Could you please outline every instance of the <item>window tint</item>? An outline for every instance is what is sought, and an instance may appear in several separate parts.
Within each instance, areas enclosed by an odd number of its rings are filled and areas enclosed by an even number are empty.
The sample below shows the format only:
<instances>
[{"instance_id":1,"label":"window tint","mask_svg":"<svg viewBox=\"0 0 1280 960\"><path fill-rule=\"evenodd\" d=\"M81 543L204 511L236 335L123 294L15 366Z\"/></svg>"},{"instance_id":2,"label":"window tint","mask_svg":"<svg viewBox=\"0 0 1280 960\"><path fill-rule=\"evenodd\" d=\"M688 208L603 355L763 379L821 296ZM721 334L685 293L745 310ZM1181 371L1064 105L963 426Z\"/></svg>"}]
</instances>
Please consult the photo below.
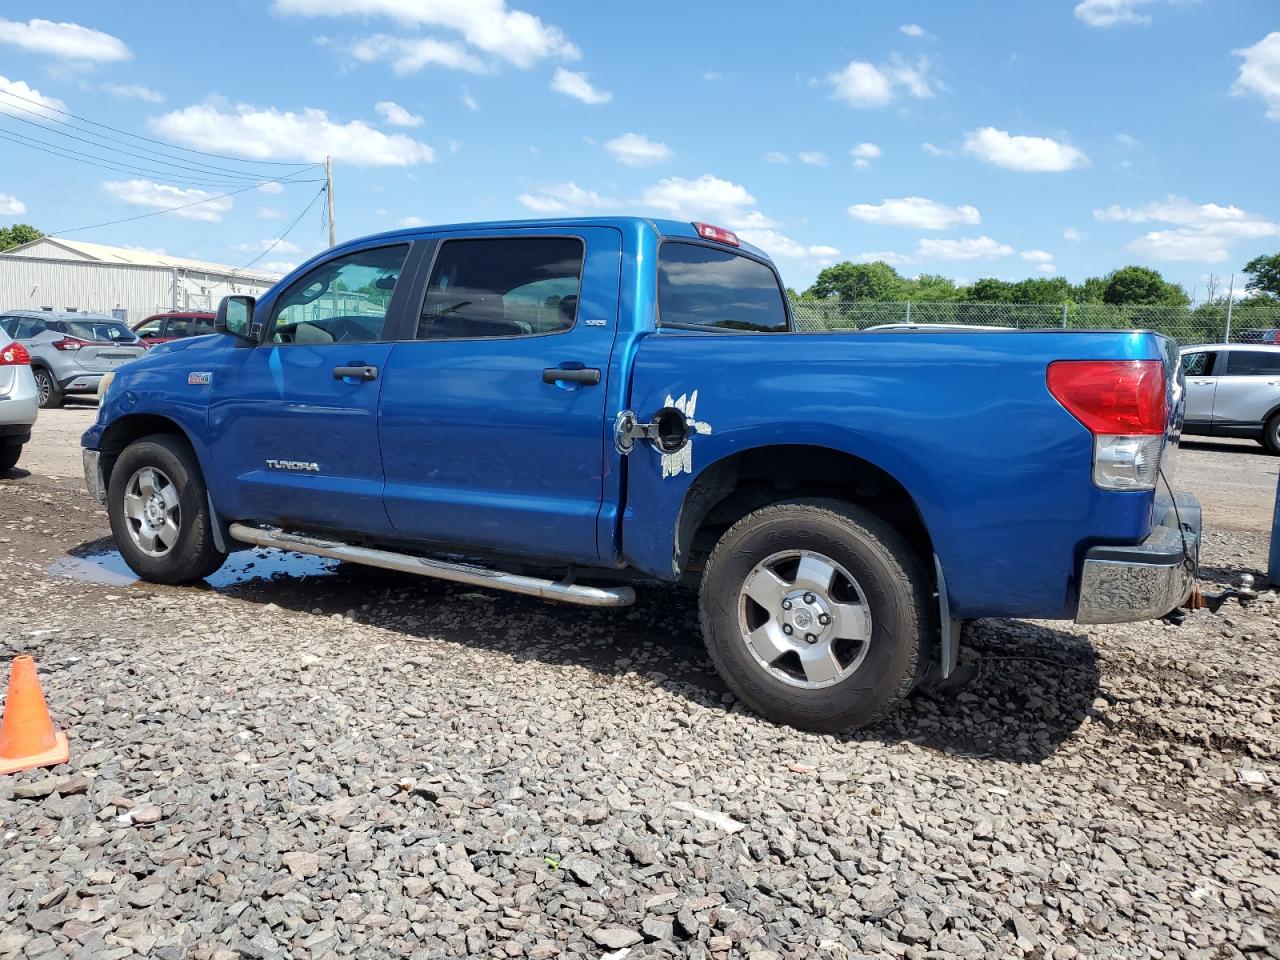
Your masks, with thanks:
<instances>
[{"instance_id":1,"label":"window tint","mask_svg":"<svg viewBox=\"0 0 1280 960\"><path fill-rule=\"evenodd\" d=\"M5 317L0 319L0 330L3 330L7 335L12 336L17 324L17 318Z\"/></svg>"},{"instance_id":2,"label":"window tint","mask_svg":"<svg viewBox=\"0 0 1280 960\"><path fill-rule=\"evenodd\" d=\"M1203 376L1210 375L1215 353L1210 351L1186 354L1182 356L1182 368L1186 376Z\"/></svg>"},{"instance_id":3,"label":"window tint","mask_svg":"<svg viewBox=\"0 0 1280 960\"><path fill-rule=\"evenodd\" d=\"M734 253L700 245L668 241L661 245L658 260L659 310L661 327L679 329L716 329L746 331L786 331L787 323L783 296L774 272L762 263Z\"/></svg>"},{"instance_id":4,"label":"window tint","mask_svg":"<svg viewBox=\"0 0 1280 960\"><path fill-rule=\"evenodd\" d=\"M16 333L14 335L14 339L30 339L39 335L48 329L48 325L42 319L32 318L23 318L19 320Z\"/></svg>"},{"instance_id":5,"label":"window tint","mask_svg":"<svg viewBox=\"0 0 1280 960\"><path fill-rule=\"evenodd\" d=\"M189 336L202 336L214 333L214 319L205 317L197 317L190 320Z\"/></svg>"},{"instance_id":6,"label":"window tint","mask_svg":"<svg viewBox=\"0 0 1280 960\"><path fill-rule=\"evenodd\" d=\"M313 268L292 284L276 302L270 324L270 342L314 344L376 341L382 338L385 317L409 249L406 245L365 250L327 261Z\"/></svg>"},{"instance_id":7,"label":"window tint","mask_svg":"<svg viewBox=\"0 0 1280 960\"><path fill-rule=\"evenodd\" d=\"M134 343L137 337L125 324L117 321L102 321L76 320L63 323L61 328L70 336L90 342Z\"/></svg>"},{"instance_id":8,"label":"window tint","mask_svg":"<svg viewBox=\"0 0 1280 960\"><path fill-rule=\"evenodd\" d=\"M1280 374L1280 351L1248 350L1232 350L1227 353L1227 376L1271 375Z\"/></svg>"},{"instance_id":9,"label":"window tint","mask_svg":"<svg viewBox=\"0 0 1280 960\"><path fill-rule=\"evenodd\" d=\"M443 242L433 268L417 330L417 339L442 339L508 337L562 332L575 325L584 255L583 241L570 237L526 237L452 240Z\"/></svg>"},{"instance_id":10,"label":"window tint","mask_svg":"<svg viewBox=\"0 0 1280 960\"><path fill-rule=\"evenodd\" d=\"M161 317L147 321L134 331L140 337L156 337L161 336L161 331L164 321Z\"/></svg>"}]
</instances>

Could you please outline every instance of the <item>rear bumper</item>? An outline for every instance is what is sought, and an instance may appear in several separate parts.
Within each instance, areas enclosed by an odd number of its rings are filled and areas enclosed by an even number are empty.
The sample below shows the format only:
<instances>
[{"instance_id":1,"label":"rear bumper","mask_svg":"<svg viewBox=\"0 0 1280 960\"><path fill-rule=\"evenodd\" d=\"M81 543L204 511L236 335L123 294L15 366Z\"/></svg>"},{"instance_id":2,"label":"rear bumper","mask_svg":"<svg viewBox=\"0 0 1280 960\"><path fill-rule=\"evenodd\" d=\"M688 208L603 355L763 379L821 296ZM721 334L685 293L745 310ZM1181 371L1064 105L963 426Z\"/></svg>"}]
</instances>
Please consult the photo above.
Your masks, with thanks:
<instances>
[{"instance_id":1,"label":"rear bumper","mask_svg":"<svg viewBox=\"0 0 1280 960\"><path fill-rule=\"evenodd\" d=\"M65 378L60 381L60 389L66 393L89 393L96 392L99 384L103 377L104 373L79 373Z\"/></svg>"},{"instance_id":2,"label":"rear bumper","mask_svg":"<svg viewBox=\"0 0 1280 960\"><path fill-rule=\"evenodd\" d=\"M1166 504L1165 513L1145 540L1133 546L1097 546L1088 550L1084 561L1076 622L1082 624L1134 622L1159 618L1182 604L1190 594L1195 583L1201 534L1201 509L1198 500L1190 494L1177 493L1176 504Z\"/></svg>"},{"instance_id":3,"label":"rear bumper","mask_svg":"<svg viewBox=\"0 0 1280 960\"><path fill-rule=\"evenodd\" d=\"M12 443L16 437L22 437L21 443L29 438L31 428L38 416L38 394L34 378L29 367L23 366L16 369L15 381L8 392L0 395L0 437L6 443Z\"/></svg>"}]
</instances>

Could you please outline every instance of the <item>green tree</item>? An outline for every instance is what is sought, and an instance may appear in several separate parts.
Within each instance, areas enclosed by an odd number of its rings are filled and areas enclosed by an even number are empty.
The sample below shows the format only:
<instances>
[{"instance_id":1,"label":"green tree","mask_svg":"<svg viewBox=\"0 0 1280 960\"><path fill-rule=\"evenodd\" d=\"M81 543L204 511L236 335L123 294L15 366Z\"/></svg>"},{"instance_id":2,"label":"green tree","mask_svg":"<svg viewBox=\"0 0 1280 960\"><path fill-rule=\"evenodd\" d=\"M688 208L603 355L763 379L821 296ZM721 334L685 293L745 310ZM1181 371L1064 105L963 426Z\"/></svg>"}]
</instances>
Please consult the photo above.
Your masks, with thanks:
<instances>
[{"instance_id":1,"label":"green tree","mask_svg":"<svg viewBox=\"0 0 1280 960\"><path fill-rule=\"evenodd\" d=\"M1262 294L1272 297L1280 297L1280 253L1269 255L1259 255L1248 262L1244 268L1244 272L1250 276L1245 289L1258 294Z\"/></svg>"},{"instance_id":2,"label":"green tree","mask_svg":"<svg viewBox=\"0 0 1280 960\"><path fill-rule=\"evenodd\" d=\"M1158 271L1147 267L1128 266L1113 271L1106 276L1103 291L1103 302L1118 305L1162 305L1185 306L1191 301L1185 290L1179 285L1166 281Z\"/></svg>"},{"instance_id":3,"label":"green tree","mask_svg":"<svg viewBox=\"0 0 1280 960\"><path fill-rule=\"evenodd\" d=\"M44 236L43 232L28 224L20 223L7 227L0 227L0 252L39 239Z\"/></svg>"},{"instance_id":4,"label":"green tree","mask_svg":"<svg viewBox=\"0 0 1280 960\"><path fill-rule=\"evenodd\" d=\"M1037 277L1024 280L1012 285L1012 302L1034 304L1061 304L1070 300L1071 286L1064 277Z\"/></svg>"},{"instance_id":5,"label":"green tree","mask_svg":"<svg viewBox=\"0 0 1280 960\"><path fill-rule=\"evenodd\" d=\"M805 294L824 299L837 298L843 301L892 301L901 299L904 291L904 280L893 267L882 261L856 264L846 261L823 269Z\"/></svg>"},{"instance_id":6,"label":"green tree","mask_svg":"<svg viewBox=\"0 0 1280 960\"><path fill-rule=\"evenodd\" d=\"M1080 284L1071 286L1069 296L1072 301L1079 304L1090 303L1102 303L1106 282L1105 278L1099 277L1088 277Z\"/></svg>"},{"instance_id":7,"label":"green tree","mask_svg":"<svg viewBox=\"0 0 1280 960\"><path fill-rule=\"evenodd\" d=\"M942 302L955 301L958 297L959 290L951 278L935 274L921 274L913 279L907 279L902 282L901 299L922 302Z\"/></svg>"},{"instance_id":8,"label":"green tree","mask_svg":"<svg viewBox=\"0 0 1280 960\"><path fill-rule=\"evenodd\" d=\"M961 300L980 302L996 302L1003 303L1014 302L1013 297L1014 285L1000 279L987 277L979 279L962 291Z\"/></svg>"}]
</instances>

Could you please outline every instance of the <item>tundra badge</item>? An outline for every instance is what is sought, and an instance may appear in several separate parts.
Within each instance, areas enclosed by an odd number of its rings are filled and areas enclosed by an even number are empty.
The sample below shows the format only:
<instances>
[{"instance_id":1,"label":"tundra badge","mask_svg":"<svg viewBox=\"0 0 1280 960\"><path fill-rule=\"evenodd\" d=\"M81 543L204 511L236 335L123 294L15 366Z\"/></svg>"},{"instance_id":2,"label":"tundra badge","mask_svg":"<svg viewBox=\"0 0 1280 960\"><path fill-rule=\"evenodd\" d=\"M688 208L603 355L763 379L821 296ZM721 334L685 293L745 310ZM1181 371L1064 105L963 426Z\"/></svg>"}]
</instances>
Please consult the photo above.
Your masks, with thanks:
<instances>
[{"instance_id":1,"label":"tundra badge","mask_svg":"<svg viewBox=\"0 0 1280 960\"><path fill-rule=\"evenodd\" d=\"M318 463L299 461L269 459L265 461L268 468L274 470L278 470L308 472L319 473L319 468Z\"/></svg>"}]
</instances>

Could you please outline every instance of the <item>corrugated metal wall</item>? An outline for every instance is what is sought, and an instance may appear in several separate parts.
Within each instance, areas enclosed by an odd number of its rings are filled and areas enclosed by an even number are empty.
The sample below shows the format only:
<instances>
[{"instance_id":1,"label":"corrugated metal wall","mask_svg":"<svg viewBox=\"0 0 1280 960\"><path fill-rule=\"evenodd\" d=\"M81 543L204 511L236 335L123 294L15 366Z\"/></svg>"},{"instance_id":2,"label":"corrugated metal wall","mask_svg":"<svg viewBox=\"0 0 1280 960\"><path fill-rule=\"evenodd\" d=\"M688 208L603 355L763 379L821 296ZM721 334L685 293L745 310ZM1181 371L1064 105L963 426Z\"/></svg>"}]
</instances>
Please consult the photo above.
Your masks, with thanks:
<instances>
[{"instance_id":1,"label":"corrugated metal wall","mask_svg":"<svg viewBox=\"0 0 1280 960\"><path fill-rule=\"evenodd\" d=\"M16 257L0 256L0 311L11 309L72 309L110 314L114 311L124 311L123 317L131 323L155 313L171 310L215 310L223 295L238 294L261 296L271 285L252 279L169 268L26 256Z\"/></svg>"}]
</instances>

